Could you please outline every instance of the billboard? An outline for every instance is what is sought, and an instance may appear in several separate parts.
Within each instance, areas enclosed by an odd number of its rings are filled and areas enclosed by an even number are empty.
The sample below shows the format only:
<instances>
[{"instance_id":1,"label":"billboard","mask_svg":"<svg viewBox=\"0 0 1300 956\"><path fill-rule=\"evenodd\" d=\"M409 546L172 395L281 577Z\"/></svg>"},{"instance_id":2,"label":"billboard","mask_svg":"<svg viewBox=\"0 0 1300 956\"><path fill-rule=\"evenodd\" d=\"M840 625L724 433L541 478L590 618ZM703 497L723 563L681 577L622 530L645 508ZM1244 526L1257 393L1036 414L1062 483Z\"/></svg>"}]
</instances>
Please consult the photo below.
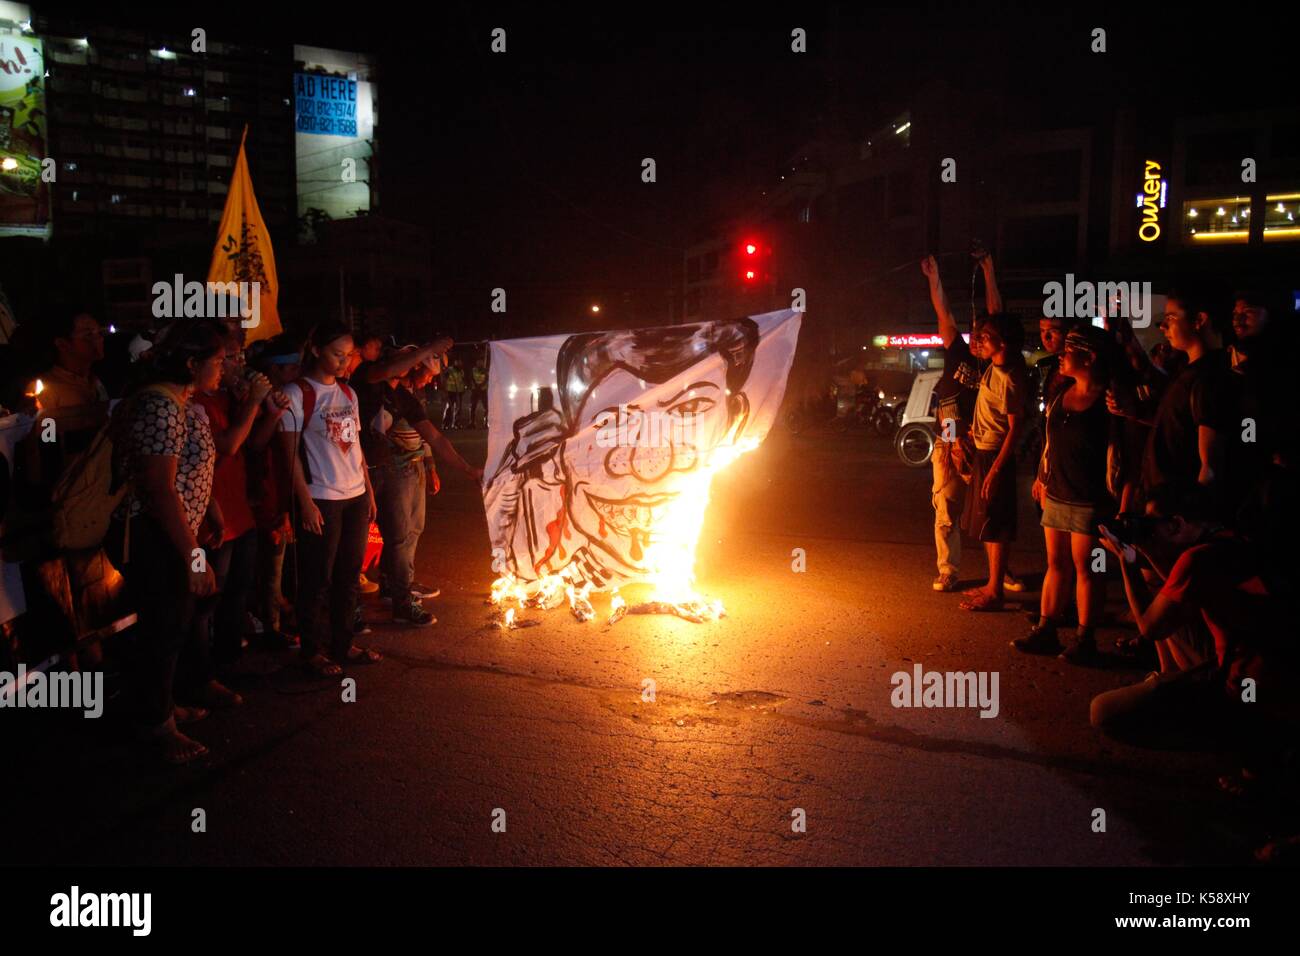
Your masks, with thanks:
<instances>
[{"instance_id":1,"label":"billboard","mask_svg":"<svg viewBox=\"0 0 1300 956\"><path fill-rule=\"evenodd\" d=\"M48 237L50 232L50 186L42 177L42 163L47 153L47 121L44 47L41 39L17 29L0 30L0 236L13 235Z\"/></svg>"},{"instance_id":2,"label":"billboard","mask_svg":"<svg viewBox=\"0 0 1300 956\"><path fill-rule=\"evenodd\" d=\"M376 143L377 109L377 86L373 79L373 64L363 54L295 45L294 104L297 177L297 213L300 219L324 216L333 219L347 218L370 211L374 196L371 172Z\"/></svg>"}]
</instances>

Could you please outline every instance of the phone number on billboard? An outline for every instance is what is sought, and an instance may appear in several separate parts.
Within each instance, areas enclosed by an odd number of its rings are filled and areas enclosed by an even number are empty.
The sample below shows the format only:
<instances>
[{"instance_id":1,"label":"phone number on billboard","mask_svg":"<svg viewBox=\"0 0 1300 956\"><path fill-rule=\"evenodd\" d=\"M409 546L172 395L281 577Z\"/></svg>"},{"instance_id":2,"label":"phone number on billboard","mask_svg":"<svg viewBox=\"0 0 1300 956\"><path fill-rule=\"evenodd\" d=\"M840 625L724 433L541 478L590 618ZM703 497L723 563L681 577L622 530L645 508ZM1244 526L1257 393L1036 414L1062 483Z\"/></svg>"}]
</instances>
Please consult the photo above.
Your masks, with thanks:
<instances>
[{"instance_id":1,"label":"phone number on billboard","mask_svg":"<svg viewBox=\"0 0 1300 956\"><path fill-rule=\"evenodd\" d=\"M355 119L336 119L328 117L304 116L299 115L297 119L296 128L298 132L345 136L357 136L357 125Z\"/></svg>"}]
</instances>

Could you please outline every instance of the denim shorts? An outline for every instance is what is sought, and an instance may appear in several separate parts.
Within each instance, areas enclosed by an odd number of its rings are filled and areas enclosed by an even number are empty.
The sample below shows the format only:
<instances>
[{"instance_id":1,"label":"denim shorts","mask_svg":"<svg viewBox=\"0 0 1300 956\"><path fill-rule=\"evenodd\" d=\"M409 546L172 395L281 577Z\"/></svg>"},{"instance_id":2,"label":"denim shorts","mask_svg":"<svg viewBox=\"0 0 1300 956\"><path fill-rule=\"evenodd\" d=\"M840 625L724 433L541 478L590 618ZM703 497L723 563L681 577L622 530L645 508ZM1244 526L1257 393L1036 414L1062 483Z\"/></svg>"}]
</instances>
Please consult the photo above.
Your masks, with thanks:
<instances>
[{"instance_id":1,"label":"denim shorts","mask_svg":"<svg viewBox=\"0 0 1300 956\"><path fill-rule=\"evenodd\" d=\"M1046 528L1094 536L1098 535L1097 526L1099 518L1104 517L1096 508L1090 505L1073 504L1059 501L1044 494L1041 525Z\"/></svg>"}]
</instances>

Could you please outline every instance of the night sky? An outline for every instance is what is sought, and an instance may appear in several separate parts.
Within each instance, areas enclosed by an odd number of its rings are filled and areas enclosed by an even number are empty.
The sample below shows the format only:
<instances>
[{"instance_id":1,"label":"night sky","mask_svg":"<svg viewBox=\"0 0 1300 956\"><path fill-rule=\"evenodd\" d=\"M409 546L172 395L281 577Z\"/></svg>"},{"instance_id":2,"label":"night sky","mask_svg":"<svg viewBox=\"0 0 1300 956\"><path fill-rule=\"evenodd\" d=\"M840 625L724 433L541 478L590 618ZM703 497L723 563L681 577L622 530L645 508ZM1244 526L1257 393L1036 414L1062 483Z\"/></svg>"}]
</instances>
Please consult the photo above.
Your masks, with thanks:
<instances>
[{"instance_id":1,"label":"night sky","mask_svg":"<svg viewBox=\"0 0 1300 956\"><path fill-rule=\"evenodd\" d=\"M222 5L226 22L255 22L266 39L369 52L379 59L380 212L431 228L435 295L460 317L446 327L492 332L486 289L501 285L512 291L511 311L531 316L579 315L592 300L606 303L605 324L624 324L616 303L624 291L640 298L641 310L663 308L686 246L713 214L732 209L770 184L781 161L809 137L838 130L857 138L907 107L912 90L938 76L964 88L1017 91L1028 120L1067 126L1098 97L1228 103L1277 98L1295 62L1293 28L1243 22L1235 40L1219 28L1131 8L1016 13L983 4L898 5L889 8L731 5L722 12L649 3L554 13L461 3L432 6L423 14L406 4L370 4L362 17L331 14L329 6L299 5L266 11L267 4ZM189 30L191 14L133 9L98 13L124 23L174 22ZM1088 51L1089 30L1106 25L1110 49L1104 62ZM790 53L790 29L798 25L809 31L809 53ZM490 31L505 26L509 51L503 56L489 52ZM658 182L641 183L641 158L656 159ZM229 40L237 30L211 21L208 35Z\"/></svg>"}]
</instances>

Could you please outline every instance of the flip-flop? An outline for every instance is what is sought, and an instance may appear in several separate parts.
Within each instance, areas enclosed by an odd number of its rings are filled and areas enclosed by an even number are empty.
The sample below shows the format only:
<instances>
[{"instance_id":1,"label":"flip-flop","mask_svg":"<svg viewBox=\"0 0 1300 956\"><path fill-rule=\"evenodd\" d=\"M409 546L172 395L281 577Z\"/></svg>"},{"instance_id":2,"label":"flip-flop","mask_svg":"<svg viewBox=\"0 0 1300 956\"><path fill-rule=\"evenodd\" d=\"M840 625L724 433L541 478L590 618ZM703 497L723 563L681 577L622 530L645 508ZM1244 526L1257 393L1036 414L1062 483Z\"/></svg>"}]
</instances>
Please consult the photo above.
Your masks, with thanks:
<instances>
[{"instance_id":1,"label":"flip-flop","mask_svg":"<svg viewBox=\"0 0 1300 956\"><path fill-rule=\"evenodd\" d=\"M346 663L352 665L365 665L376 664L382 661L383 657L382 653L369 648L364 648L354 645L348 652L345 658ZM356 653L352 653L355 649Z\"/></svg>"},{"instance_id":2,"label":"flip-flop","mask_svg":"<svg viewBox=\"0 0 1300 956\"><path fill-rule=\"evenodd\" d=\"M339 664L323 654L317 654L302 661L301 665L308 674L321 678L337 676L343 672Z\"/></svg>"},{"instance_id":3,"label":"flip-flop","mask_svg":"<svg viewBox=\"0 0 1300 956\"><path fill-rule=\"evenodd\" d=\"M959 607L964 610L975 612L993 612L1005 610L1003 599L993 597L983 594L961 602Z\"/></svg>"}]
</instances>

